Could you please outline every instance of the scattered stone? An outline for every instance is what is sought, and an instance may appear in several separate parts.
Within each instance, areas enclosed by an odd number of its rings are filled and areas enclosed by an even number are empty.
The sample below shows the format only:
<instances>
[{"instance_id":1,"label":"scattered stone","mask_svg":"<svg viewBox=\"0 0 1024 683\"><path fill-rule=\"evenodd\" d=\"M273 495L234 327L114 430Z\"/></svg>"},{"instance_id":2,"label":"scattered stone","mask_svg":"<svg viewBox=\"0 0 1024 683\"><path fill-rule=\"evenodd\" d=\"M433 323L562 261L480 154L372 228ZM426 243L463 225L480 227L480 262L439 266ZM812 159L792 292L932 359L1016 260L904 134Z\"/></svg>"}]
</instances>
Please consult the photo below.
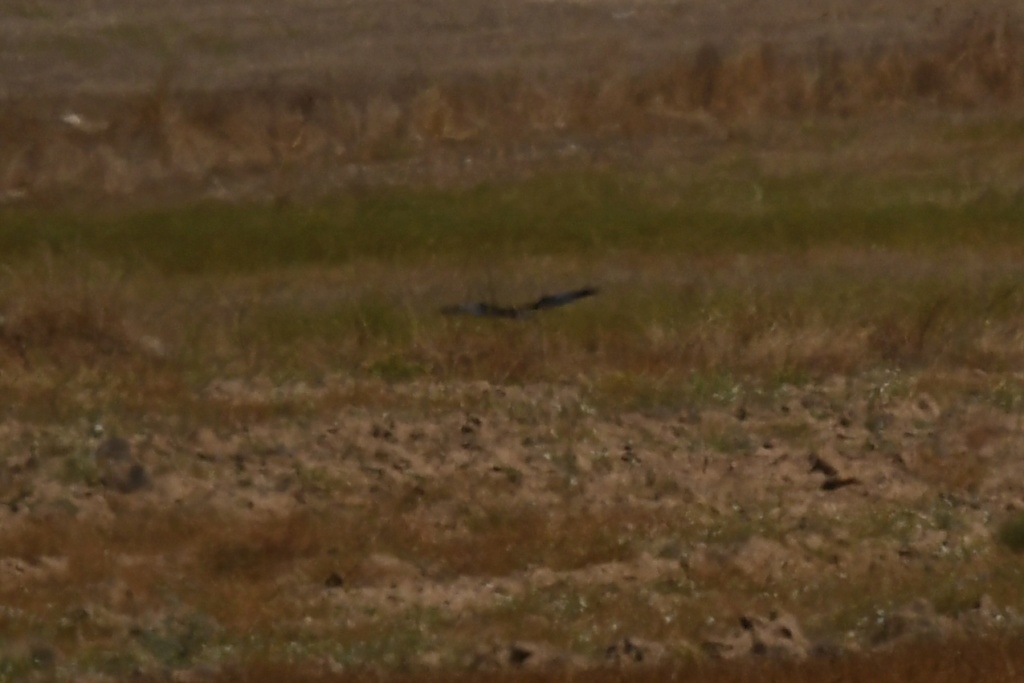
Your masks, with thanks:
<instances>
[{"instance_id":1,"label":"scattered stone","mask_svg":"<svg viewBox=\"0 0 1024 683\"><path fill-rule=\"evenodd\" d=\"M464 435L473 434L477 433L482 425L481 418L471 415L467 416L466 420L460 428L460 432Z\"/></svg>"},{"instance_id":2,"label":"scattered stone","mask_svg":"<svg viewBox=\"0 0 1024 683\"><path fill-rule=\"evenodd\" d=\"M575 666L583 667L586 663L581 658L557 650L544 644L521 641L515 641L510 643L494 645L478 653L471 662L471 668L477 670L530 669L534 670L567 668Z\"/></svg>"},{"instance_id":3,"label":"scattered stone","mask_svg":"<svg viewBox=\"0 0 1024 683\"><path fill-rule=\"evenodd\" d=\"M663 660L667 650L662 644L631 637L627 637L608 646L605 651L605 659L609 661L620 665L655 664Z\"/></svg>"},{"instance_id":4,"label":"scattered stone","mask_svg":"<svg viewBox=\"0 0 1024 683\"><path fill-rule=\"evenodd\" d=\"M374 423L371 428L371 436L375 439L382 440L391 443L397 443L398 439L395 434L395 426L393 422L386 425L378 423Z\"/></svg>"},{"instance_id":5,"label":"scattered stone","mask_svg":"<svg viewBox=\"0 0 1024 683\"><path fill-rule=\"evenodd\" d=\"M918 421L928 423L933 422L938 419L941 413L941 408L931 395L925 393L920 395L914 406L911 414L913 418Z\"/></svg>"},{"instance_id":6,"label":"scattered stone","mask_svg":"<svg viewBox=\"0 0 1024 683\"><path fill-rule=\"evenodd\" d=\"M710 531L698 540L658 526L650 540L659 557L572 568L532 568L498 581L487 573L451 577L446 560L418 556L415 549L383 544L398 556L366 554L372 543L344 567L328 565L302 589L360 619L375 619L423 607L447 616L473 613L563 583L574 588L619 585L627 599L653 591L709 591L725 604L753 593L804 600L788 590L840 572L854 584L891 571L912 577L956 570L961 548L976 554L990 547L1002 509L1024 510L1013 447L983 457L992 470L970 493L943 483L937 494L942 508L932 508L936 484L915 474L933 457L928 425L907 432L909 402L901 407L889 441L878 438L878 453L863 452L862 416L849 419L846 446L833 431L836 408L793 438L784 429L765 443L762 431L774 423L753 409L741 428L721 406L706 408L704 422L748 432L765 457L735 460L737 475L724 479L730 457L720 457L699 438L704 427L596 419L588 427L574 476L589 488L580 514L594 510L599 521L611 505L630 506L669 497L663 510L685 510L696 527ZM453 407L446 413L394 423L368 407L330 414L331 427L283 418L252 437L248 427L218 427L156 440L114 437L109 424L92 458L71 457L73 487L51 476L64 461L50 457L49 443L73 453L82 425L36 439L31 429L5 425L11 456L0 469L0 501L22 512L16 517L0 505L0 526L32 523L35 515L53 515L59 524L70 509L78 520L105 524L138 504L76 484L83 479L128 492L147 486L147 466L164 463L149 503L163 502L184 514L210 514L258 526L297 513L294 501L315 494L331 503L301 513L310 516L336 508L369 516L394 511L418 533L463 543L476 528L463 512L478 503L516 511L521 504L543 511L564 498L563 479L549 476L552 435L546 405L540 399L527 420L484 411L482 420ZM702 645L714 657L830 657L858 647L888 647L904 638L983 633L1024 623L1011 607L984 597L941 617L927 605L870 613L838 637L842 645L807 644L795 622L746 616ZM567 652L509 638L554 633L560 616L517 620L514 633L490 632L476 639L504 638L478 658L478 666L521 670L573 662ZM584 665L638 666L676 658L685 625L669 620L655 629L665 645L630 637L599 641ZM28 556L0 559L0 584L31 590L63 578L61 566ZM886 511L905 507L926 517L896 517L900 534L865 539L856 514L877 500ZM141 613L125 587L124 597L94 594L94 602L120 615ZM465 665L467 660L447 659L466 645L441 638L429 661ZM123 561L144 566L165 560L147 553L128 553ZM818 494L856 484L866 489L826 496ZM487 457L459 450L460 438ZM735 519L745 532L738 537L727 531ZM640 490L644 482L655 485L655 497ZM561 508L552 508L553 524L564 518ZM267 535L275 553L279 531ZM829 613L838 606L827 601L819 609ZM287 449L288 461L269 457ZM320 440L324 433L340 433L337 439ZM801 610L818 608L800 601ZM210 462L195 461L197 451Z\"/></svg>"},{"instance_id":7,"label":"scattered stone","mask_svg":"<svg viewBox=\"0 0 1024 683\"><path fill-rule=\"evenodd\" d=\"M706 640L703 644L704 651L713 657L724 659L734 659L747 656L758 656L776 659L806 659L813 651L813 647L802 632L796 619L792 615L773 613L766 619L755 616L741 616L740 621L741 630L729 636Z\"/></svg>"},{"instance_id":8,"label":"scattered stone","mask_svg":"<svg viewBox=\"0 0 1024 683\"><path fill-rule=\"evenodd\" d=\"M641 462L634 449L633 445L630 443L626 443L623 448L623 451L620 457L621 461L631 464L638 464Z\"/></svg>"},{"instance_id":9,"label":"scattered stone","mask_svg":"<svg viewBox=\"0 0 1024 683\"><path fill-rule=\"evenodd\" d=\"M482 425L482 420L478 417L470 415L460 428L461 440L461 447L467 450L480 450L480 432Z\"/></svg>"},{"instance_id":10,"label":"scattered stone","mask_svg":"<svg viewBox=\"0 0 1024 683\"><path fill-rule=\"evenodd\" d=\"M769 656L801 659L806 657L811 649L811 645L803 634L797 621L792 615L773 613L767 621L756 617L751 620L750 629L754 636L754 643L752 651L756 654Z\"/></svg>"}]
</instances>

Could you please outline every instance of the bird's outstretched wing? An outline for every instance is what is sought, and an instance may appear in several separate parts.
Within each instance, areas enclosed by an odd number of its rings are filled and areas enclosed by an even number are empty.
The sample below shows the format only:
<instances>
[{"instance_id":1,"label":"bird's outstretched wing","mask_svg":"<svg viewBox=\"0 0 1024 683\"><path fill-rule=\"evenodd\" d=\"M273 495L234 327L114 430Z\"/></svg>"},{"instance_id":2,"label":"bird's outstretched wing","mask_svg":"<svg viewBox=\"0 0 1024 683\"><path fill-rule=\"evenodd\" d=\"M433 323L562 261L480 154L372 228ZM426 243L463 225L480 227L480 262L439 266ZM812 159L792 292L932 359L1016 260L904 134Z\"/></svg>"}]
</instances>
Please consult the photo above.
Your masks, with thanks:
<instances>
[{"instance_id":1,"label":"bird's outstretched wing","mask_svg":"<svg viewBox=\"0 0 1024 683\"><path fill-rule=\"evenodd\" d=\"M551 295L546 295L531 303L520 306L503 306L485 302L472 303L448 306L441 309L442 313L446 315L467 315L477 317L491 317L513 319L526 317L536 311L565 305L579 299L595 295L599 291L593 286Z\"/></svg>"},{"instance_id":2,"label":"bird's outstretched wing","mask_svg":"<svg viewBox=\"0 0 1024 683\"><path fill-rule=\"evenodd\" d=\"M525 308L532 310L540 310L562 306L580 299L592 296L598 293L598 289L591 287L587 287L579 289L551 295L545 295Z\"/></svg>"}]
</instances>

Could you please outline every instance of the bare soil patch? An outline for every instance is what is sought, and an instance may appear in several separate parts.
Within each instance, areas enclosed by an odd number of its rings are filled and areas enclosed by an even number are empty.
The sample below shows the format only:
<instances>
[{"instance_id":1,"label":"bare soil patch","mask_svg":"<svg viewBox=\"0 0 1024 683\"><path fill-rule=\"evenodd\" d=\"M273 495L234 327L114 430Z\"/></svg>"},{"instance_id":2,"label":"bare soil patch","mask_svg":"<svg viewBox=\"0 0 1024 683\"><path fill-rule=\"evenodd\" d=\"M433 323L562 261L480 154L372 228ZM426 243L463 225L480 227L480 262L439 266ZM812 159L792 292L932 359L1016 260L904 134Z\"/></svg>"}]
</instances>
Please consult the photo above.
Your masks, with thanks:
<instances>
[{"instance_id":1,"label":"bare soil patch","mask_svg":"<svg viewBox=\"0 0 1024 683\"><path fill-rule=\"evenodd\" d=\"M2 519L4 610L14 660L22 649L43 646L62 671L117 643L117 659L88 665L117 676L131 669L215 667L251 658L315 660L330 668L377 666L420 669L594 667L611 661L688 662L695 658L774 657L802 659L888 649L899 643L1017 631L1022 618L1018 560L998 540L999 524L1024 507L1017 453L1022 436L1020 416L985 403L935 399L922 380L863 377L751 396L732 405L657 416L597 409L574 387L415 384L389 387L424 408L366 409L352 403L305 417L244 419L183 433L155 416L149 429L112 438L95 427L7 423ZM213 384L209 401L269 403L292 391L314 399L340 378L320 388Z\"/></svg>"}]
</instances>

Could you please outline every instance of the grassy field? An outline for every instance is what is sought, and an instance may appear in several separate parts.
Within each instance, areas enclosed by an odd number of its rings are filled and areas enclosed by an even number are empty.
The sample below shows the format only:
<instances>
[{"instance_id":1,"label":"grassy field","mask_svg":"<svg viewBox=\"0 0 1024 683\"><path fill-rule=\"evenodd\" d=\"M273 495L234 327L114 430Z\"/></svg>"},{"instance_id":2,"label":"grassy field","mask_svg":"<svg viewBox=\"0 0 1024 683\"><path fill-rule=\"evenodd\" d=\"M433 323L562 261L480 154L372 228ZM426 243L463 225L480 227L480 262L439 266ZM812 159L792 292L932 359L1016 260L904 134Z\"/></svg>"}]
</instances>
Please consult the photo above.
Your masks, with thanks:
<instances>
[{"instance_id":1,"label":"grassy field","mask_svg":"<svg viewBox=\"0 0 1024 683\"><path fill-rule=\"evenodd\" d=\"M6 260L2 283L5 348L25 369L51 366L80 369L83 363L148 370L159 383L188 393L216 375L316 381L334 370L387 380L585 381L596 390L609 385L626 402L664 386L681 387L728 375L756 382L806 381L876 369L1009 371L1021 361L1019 348L1024 206L1020 193L1005 188L977 193L956 189L954 166L911 180L858 173L784 176L710 168L705 175L680 180L615 173L569 173L461 190L362 190L308 205L198 204L183 208L71 211L8 207L0 224L0 248ZM527 321L508 323L440 316L443 305L464 301L514 302L587 283L602 289L597 301ZM141 393L139 400L160 400L167 390Z\"/></svg>"},{"instance_id":2,"label":"grassy field","mask_svg":"<svg viewBox=\"0 0 1024 683\"><path fill-rule=\"evenodd\" d=\"M1011 682L1020 676L1024 619L1024 464L1024 266L1024 60L1019 22L1002 8L969 20L936 11L928 22L880 24L870 8L834 5L824 19L794 5L735 24L761 39L674 44L669 27L701 25L729 35L711 8L668 4L507 7L502 15L467 0L390 16L386 6L351 9L344 48L331 58L333 9L309 0L283 25L225 1L222 33L196 35L188 21L167 24L158 5L84 15L20 1L1 24L24 68L0 84L0 248L0 680L595 680ZM598 296L516 321L446 316L441 308L466 301L516 304L588 285ZM291 27L261 79L245 75L268 25ZM528 41L507 27L534 27L560 39L527 61ZM183 42L202 69L183 75L160 63ZM653 36L647 51L600 49L636 34ZM460 47L428 63L417 52L456 36ZM380 59L379 74L350 72L368 49ZM389 48L410 29L421 39L408 53ZM124 54L137 54L141 76L120 66ZM85 89L61 80L88 72L95 77ZM47 86L26 95L33 71Z\"/></svg>"},{"instance_id":3,"label":"grassy field","mask_svg":"<svg viewBox=\"0 0 1024 683\"><path fill-rule=\"evenodd\" d=\"M522 634L582 653L612 625L670 642L689 642L707 628L701 613L729 615L702 591L727 595L726 604L785 605L821 638L871 638L865 618L922 596L952 615L989 595L1004 609L1024 609L1011 527L999 542L993 516L989 540L940 566L950 579L935 581L929 565L891 572L886 582L854 570L843 580L816 579L806 593L785 579L770 592L741 574L664 579L643 587L694 613L653 629L662 611L629 607L585 579L527 588L504 606L462 612L425 605L332 625L331 608L291 607L295 571L309 583L335 572L357 590L377 590L375 558L382 554L417 563L441 586L478 577L511 581L540 567L571 577L598 566L628 565L675 546L735 549L758 539L785 539L791 521L768 491L751 493L755 519L703 512L688 523L678 517L692 493L675 478L693 465L670 464L652 509L626 483L621 503L602 509L602 494L573 494L576 479L595 492L620 458L585 454L612 447L598 425L645 416L672 425L679 415L705 415L685 439L719 467L756 452L759 438L814 449L817 419L837 419L867 398L863 424L887 453L919 452L872 421L925 393L949 415L933 425L940 439L968 438L969 448L951 461L937 445L912 469L933 493L857 504L838 521L829 514L802 516L801 533L826 533L836 523L866 548L914 540L920 528L960 535L977 523L967 507L936 508L934 494L997 502L984 494L1003 467L971 453L995 439L1017 439L1024 387L1020 379L1024 203L1008 186L981 192L956 185L954 165L910 180L851 171L841 178L710 167L690 178L619 172L563 173L463 189L365 189L303 205L222 204L81 210L8 207L1 223L5 423L11 438L4 496L14 514L3 541L6 554L43 568L55 557L69 567L45 593L5 592L7 636L36 643L3 659L9 681L29 672L96 672L213 667L212 680L252 680L284 674L329 679L335 666L399 671L437 660L445 677L471 663L476 624L491 633ZM236 462L278 449L319 454L311 438L347 414L382 423L451 414L505 415L525 437L496 435L483 452L538 438L554 456L551 473L539 475L517 459L498 466L506 486L544 480L538 491L480 499L476 478L440 485L431 474L371 494L335 468L354 459L366 467L382 454L351 442L270 474L233 474L229 459L193 460L203 430L237 443ZM114 517L100 522L82 496L107 487L92 450L97 427L131 437L154 477L187 477L247 497L288 491L306 503L251 517L241 503L166 505L164 488L150 499L102 493ZM675 664L635 676L739 680L819 680L821 666L847 680L875 679L872 671L906 671L923 656L915 647L843 662L719 668L677 644ZM585 283L601 288L598 298L520 322L442 317L444 304L482 299L513 302ZM771 419L748 429L722 420L740 408L758 413L796 393L810 396L846 377L815 420ZM984 680L1011 680L1020 645L999 639L965 644ZM915 680L959 680L964 663L942 655ZM472 382L527 391L522 403L473 398ZM121 655L113 615L126 612L145 622ZM573 391L553 413L542 407L549 391ZM430 437L412 454L456 447ZM84 599L99 586L133 598ZM174 565L155 561L164 546L183 553ZM954 417L965 405L996 417ZM646 431L629 430L631 443L650 444ZM58 605L90 604L78 618ZM986 575L985 584L963 583L964 573ZM362 500L355 509L338 508L341 499Z\"/></svg>"}]
</instances>

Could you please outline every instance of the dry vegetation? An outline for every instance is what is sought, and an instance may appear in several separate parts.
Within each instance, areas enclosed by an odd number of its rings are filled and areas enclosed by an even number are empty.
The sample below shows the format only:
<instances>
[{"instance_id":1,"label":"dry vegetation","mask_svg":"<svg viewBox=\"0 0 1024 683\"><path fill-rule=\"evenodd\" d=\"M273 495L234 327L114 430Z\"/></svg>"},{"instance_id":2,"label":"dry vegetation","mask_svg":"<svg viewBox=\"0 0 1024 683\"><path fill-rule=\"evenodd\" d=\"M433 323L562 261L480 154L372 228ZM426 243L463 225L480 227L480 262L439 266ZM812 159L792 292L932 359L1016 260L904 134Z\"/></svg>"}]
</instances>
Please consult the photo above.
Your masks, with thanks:
<instances>
[{"instance_id":1,"label":"dry vegetation","mask_svg":"<svg viewBox=\"0 0 1024 683\"><path fill-rule=\"evenodd\" d=\"M1024 160L1024 23L996 1L974 14L932 7L927 20L882 22L885 12L833 3L824 16L780 3L778 13L724 19L698 3L516 3L497 10L469 0L419 7L301 2L286 22L260 22L250 3L184 4L177 24L157 4L108 1L80 13L25 0L0 11L0 34L21 70L0 85L0 680L450 680L1015 681L1023 667L1024 415ZM458 301L513 302L585 284L601 287L598 297L522 321L443 317L439 308ZM249 70L268 25L283 25L279 54L255 75Z\"/></svg>"},{"instance_id":2,"label":"dry vegetation","mask_svg":"<svg viewBox=\"0 0 1024 683\"><path fill-rule=\"evenodd\" d=\"M786 36L764 36L760 43L708 42L693 47L687 40L632 61L598 38L591 49L537 72L511 57L486 63L477 70L420 66L395 75L352 74L311 80L324 66L298 81L294 74L271 77L268 86L189 84L188 71L171 61L152 75L146 91L121 94L44 94L0 101L0 126L10 142L0 149L0 196L15 198L86 192L116 195L272 197L282 200L366 182L465 183L553 166L644 160L648 146L693 145L753 135L767 121L890 116L931 109L964 112L1011 106L1024 96L1024 26L1014 13L980 10L969 16L941 14L913 39L871 33L854 43L833 30L779 44ZM635 9L644 25L670 19Z\"/></svg>"}]
</instances>

